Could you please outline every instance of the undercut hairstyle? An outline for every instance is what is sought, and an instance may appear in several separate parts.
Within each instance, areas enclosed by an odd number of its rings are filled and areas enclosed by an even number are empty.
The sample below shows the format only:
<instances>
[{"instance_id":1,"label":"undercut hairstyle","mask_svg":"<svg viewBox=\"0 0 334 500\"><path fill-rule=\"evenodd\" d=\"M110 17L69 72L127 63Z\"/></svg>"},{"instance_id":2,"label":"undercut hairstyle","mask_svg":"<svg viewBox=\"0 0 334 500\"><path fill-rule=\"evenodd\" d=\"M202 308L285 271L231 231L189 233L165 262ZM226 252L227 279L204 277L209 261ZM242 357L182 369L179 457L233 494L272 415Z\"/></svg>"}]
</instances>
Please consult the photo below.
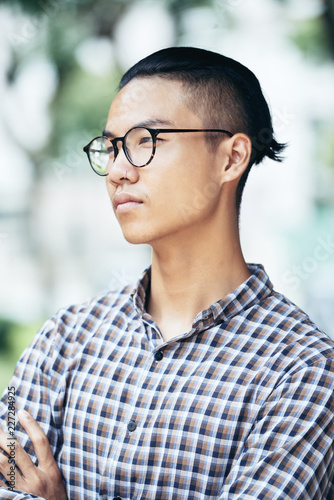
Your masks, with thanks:
<instances>
[{"instance_id":1,"label":"undercut hairstyle","mask_svg":"<svg viewBox=\"0 0 334 500\"><path fill-rule=\"evenodd\" d=\"M274 136L271 114L257 78L248 68L236 61L220 54L202 49L189 47L171 47L154 53L144 58L128 70L121 79L119 88L121 89L134 78L159 77L181 82L186 88L185 97L187 106L202 119L204 128L215 128L228 130L234 134L240 132L248 135L252 143L252 151L250 161L238 184L236 192L236 207L239 214L243 190L251 168L253 164L258 164L266 157L276 161L282 161L281 154L286 145L277 142Z\"/></svg>"}]
</instances>

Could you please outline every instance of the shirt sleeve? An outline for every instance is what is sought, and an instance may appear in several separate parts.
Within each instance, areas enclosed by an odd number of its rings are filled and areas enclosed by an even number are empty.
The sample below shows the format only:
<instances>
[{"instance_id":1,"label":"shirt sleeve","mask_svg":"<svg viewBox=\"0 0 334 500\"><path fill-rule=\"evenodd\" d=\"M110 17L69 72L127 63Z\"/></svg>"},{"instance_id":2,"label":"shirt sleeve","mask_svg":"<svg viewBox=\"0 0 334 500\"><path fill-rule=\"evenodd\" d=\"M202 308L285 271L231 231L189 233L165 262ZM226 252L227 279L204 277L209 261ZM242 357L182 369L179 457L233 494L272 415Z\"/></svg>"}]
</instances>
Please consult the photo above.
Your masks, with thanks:
<instances>
[{"instance_id":1,"label":"shirt sleeve","mask_svg":"<svg viewBox=\"0 0 334 500\"><path fill-rule=\"evenodd\" d=\"M49 319L35 337L32 343L24 352L18 362L13 376L0 401L0 425L2 430L16 439L30 456L33 462L37 465L37 458L29 437L19 423L16 412L21 408L26 409L38 422L47 436L54 456L56 460L62 443L61 432L61 423L65 383L62 383L62 368L59 354L59 330L55 319ZM16 500L38 498L37 496L0 487L0 498L6 500ZM0 478L4 479L0 472Z\"/></svg>"},{"instance_id":2,"label":"shirt sleeve","mask_svg":"<svg viewBox=\"0 0 334 500\"><path fill-rule=\"evenodd\" d=\"M219 500L252 500L256 499L267 500L320 500L334 498L333 486L334 458L334 360L327 360L302 368L279 383L259 412L240 454L232 467L220 493Z\"/></svg>"}]
</instances>

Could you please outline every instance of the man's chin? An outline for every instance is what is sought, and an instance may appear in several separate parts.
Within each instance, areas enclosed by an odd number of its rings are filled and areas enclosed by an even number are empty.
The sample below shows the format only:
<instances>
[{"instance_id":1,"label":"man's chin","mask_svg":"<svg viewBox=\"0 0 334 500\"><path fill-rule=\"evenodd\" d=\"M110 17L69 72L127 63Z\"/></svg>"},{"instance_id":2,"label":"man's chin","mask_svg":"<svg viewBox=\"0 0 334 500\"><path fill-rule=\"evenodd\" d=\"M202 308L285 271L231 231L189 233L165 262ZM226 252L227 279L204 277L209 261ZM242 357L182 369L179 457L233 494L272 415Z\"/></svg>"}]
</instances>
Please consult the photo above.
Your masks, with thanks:
<instances>
[{"instance_id":1,"label":"man's chin","mask_svg":"<svg viewBox=\"0 0 334 500\"><path fill-rule=\"evenodd\" d=\"M122 232L124 237L127 242L136 245L143 244L150 245L152 248L156 244L163 242L165 244L168 240L168 232L154 228L158 230L153 230L153 226L149 227L149 230L145 230L144 224L140 228L140 223L136 222L138 223L124 224L121 226Z\"/></svg>"},{"instance_id":2,"label":"man's chin","mask_svg":"<svg viewBox=\"0 0 334 500\"><path fill-rule=\"evenodd\" d=\"M145 236L140 234L137 233L139 232L129 232L123 231L123 235L125 239L128 243L136 245L143 244L149 244L149 239L145 238Z\"/></svg>"}]
</instances>

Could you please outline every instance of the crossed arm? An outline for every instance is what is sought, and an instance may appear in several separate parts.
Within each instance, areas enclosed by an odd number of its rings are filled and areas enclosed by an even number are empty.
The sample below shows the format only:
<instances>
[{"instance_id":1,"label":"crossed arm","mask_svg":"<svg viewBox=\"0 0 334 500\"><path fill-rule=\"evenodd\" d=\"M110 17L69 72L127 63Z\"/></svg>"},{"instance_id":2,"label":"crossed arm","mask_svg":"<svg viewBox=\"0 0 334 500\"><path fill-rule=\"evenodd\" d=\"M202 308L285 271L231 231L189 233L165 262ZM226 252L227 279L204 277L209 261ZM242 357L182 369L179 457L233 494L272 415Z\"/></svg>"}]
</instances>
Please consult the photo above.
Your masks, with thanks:
<instances>
[{"instance_id":1,"label":"crossed arm","mask_svg":"<svg viewBox=\"0 0 334 500\"><path fill-rule=\"evenodd\" d=\"M291 427L290 439L279 444L281 438L271 412L275 404L282 406L283 394L273 393L267 406L263 411L259 428L255 427L249 436L247 447L234 465L217 500L266 498L287 499L301 498L299 487L304 491L303 498L332 498L326 487L327 482L332 480L333 470L332 456L334 452L332 442L328 443L329 437L328 428L333 426L333 411L322 411L308 423L302 417L299 422L292 414L285 414L284 425ZM8 490L8 485L0 481L0 486L7 488L7 492L1 487L0 496L2 500L29 500L36 497L30 494L37 495L39 499L58 500L67 500L65 488L47 437L35 420L30 416L25 416L22 410L17 413L21 426L29 436L38 460L38 465L34 464L28 455L17 441L15 446L16 464L20 470L16 472L14 493ZM307 490L303 488L300 481L295 476L296 488L287 483L286 469L295 467L298 457L294 452L294 448L301 450L308 456L308 462L304 461L304 475L312 474L313 480L309 481ZM0 454L0 471L5 478L11 472L7 457ZM322 459L318 469L328 477L319 477L317 470L311 471L313 459L317 460L322 448ZM8 452L8 444L12 438L0 431L0 448ZM316 437L320 444L314 451L314 456L306 451L310 439L312 443ZM265 441L266 447L273 446L262 460L259 456L263 447L261 440ZM300 412L304 412L303 398L295 400ZM319 389L318 395L319 401L325 397ZM333 406L332 395L326 402ZM31 494L18 493L18 489ZM299 384L300 392L305 388ZM317 406L317 401L313 398L313 404ZM273 491L273 480L277 482ZM306 384L306 374L302 380ZM281 410L275 412L281 415ZM295 480L291 474L290 480ZM319 482L323 483L320 487Z\"/></svg>"},{"instance_id":2,"label":"crossed arm","mask_svg":"<svg viewBox=\"0 0 334 500\"><path fill-rule=\"evenodd\" d=\"M282 380L269 397L248 437L244 448L231 469L216 500L247 499L300 499L331 498L328 488L332 484L334 471L333 457L334 453L334 400L333 396L334 378L333 359L314 365L306 365L287 380ZM15 461L18 468L15 472L15 491L9 491L10 484L0 483L0 500L29 500L33 498L55 500L63 500L67 498L61 475L54 457L59 456L62 444L61 435L64 401L66 393L65 379L61 379L65 370L53 350L62 348L60 334L58 347L49 329L45 329L28 349L21 360L11 385L19 388L17 401L31 412L40 424L31 417L25 420L22 411L17 412L20 424L17 428L18 439L15 446ZM0 435L0 447L7 455L0 454L0 471L5 478L11 470L8 461L8 437L3 431ZM79 498L80 484L76 483L68 493L70 498ZM8 406L5 399L0 404L0 414L4 423ZM74 471L63 469L68 481ZM37 466L33 463L35 453L38 460ZM272 493L274 480L277 494ZM110 444L107 439L104 445L109 448ZM88 492L94 497L94 490Z\"/></svg>"},{"instance_id":3,"label":"crossed arm","mask_svg":"<svg viewBox=\"0 0 334 500\"><path fill-rule=\"evenodd\" d=\"M34 447L38 460L38 467L34 464L27 453L22 447L19 442L0 430L0 447L7 455L0 453L0 471L4 477L8 479L7 484L0 480L0 486L4 487L11 490L19 490L50 500L67 500L65 488L60 472L55 461L46 435L36 421L24 410L20 410L18 413L20 423L29 436ZM11 458L9 452L10 448L15 450L15 459ZM16 479L11 481L11 478Z\"/></svg>"}]
</instances>

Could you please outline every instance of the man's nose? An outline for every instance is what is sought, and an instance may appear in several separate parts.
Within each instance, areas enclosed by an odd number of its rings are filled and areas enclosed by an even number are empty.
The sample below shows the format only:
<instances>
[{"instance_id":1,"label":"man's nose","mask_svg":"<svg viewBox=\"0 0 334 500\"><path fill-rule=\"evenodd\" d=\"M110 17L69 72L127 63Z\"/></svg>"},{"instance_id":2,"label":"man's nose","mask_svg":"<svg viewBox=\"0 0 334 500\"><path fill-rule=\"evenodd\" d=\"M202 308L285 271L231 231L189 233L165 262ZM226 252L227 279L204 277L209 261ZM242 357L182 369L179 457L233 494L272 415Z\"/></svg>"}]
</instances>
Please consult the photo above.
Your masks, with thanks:
<instances>
[{"instance_id":1,"label":"man's nose","mask_svg":"<svg viewBox=\"0 0 334 500\"><path fill-rule=\"evenodd\" d=\"M118 152L116 157L114 160L110 159L107 170L107 178L113 183L119 184L121 182L127 180L131 182L137 182L139 175L138 168L137 168L131 164L125 155L122 142L118 140Z\"/></svg>"}]
</instances>

